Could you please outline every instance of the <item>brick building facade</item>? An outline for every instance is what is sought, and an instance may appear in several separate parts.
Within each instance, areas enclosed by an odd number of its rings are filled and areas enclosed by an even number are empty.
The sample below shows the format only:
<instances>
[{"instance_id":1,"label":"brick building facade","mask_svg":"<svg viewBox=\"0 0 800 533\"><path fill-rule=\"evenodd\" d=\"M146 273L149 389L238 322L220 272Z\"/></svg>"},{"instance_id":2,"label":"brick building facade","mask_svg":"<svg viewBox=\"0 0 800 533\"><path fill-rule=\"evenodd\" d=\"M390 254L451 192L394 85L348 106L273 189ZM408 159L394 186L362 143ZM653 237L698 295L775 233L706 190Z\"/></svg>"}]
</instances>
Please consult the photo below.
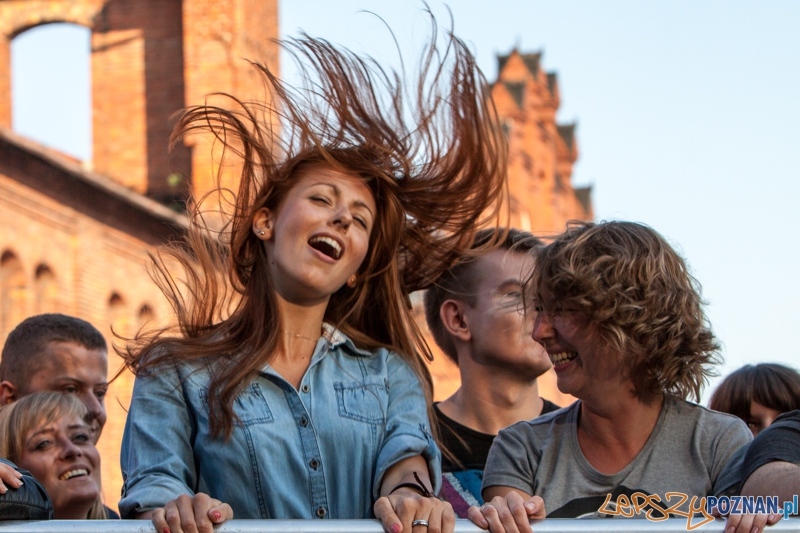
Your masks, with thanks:
<instances>
[{"instance_id":1,"label":"brick building facade","mask_svg":"<svg viewBox=\"0 0 800 533\"><path fill-rule=\"evenodd\" d=\"M173 209L180 205L189 189L198 197L213 188L212 145L197 137L168 151L171 115L186 105L202 103L207 93L228 92L244 100L263 98L263 86L254 69L240 58L249 58L278 69L278 48L269 40L277 37L277 0L7 0L0 2L0 226L0 343L24 317L54 310L89 320L113 342L112 330L129 336L147 321L166 317L168 310L158 290L146 274L147 252L177 236L188 222ZM515 52L499 58L501 68L492 92L509 138L510 224L544 236L559 231L569 218L592 218L588 189L573 189L569 178L577 152L573 126L558 126L554 120L560 98L555 75L542 72L539 55ZM94 161L81 163L10 132L11 119L9 46L12 39L29 28L52 22L67 22L91 28L91 43ZM114 509L120 493L119 448L133 378L125 373L111 387L106 401L109 417L99 446L103 460L103 484L106 503ZM433 368L437 398L444 399L458 386L458 371L439 353ZM562 400L550 375L542 384L543 394L554 401ZM120 359L111 352L110 375L119 368ZM235 180L234 168L222 179Z\"/></svg>"},{"instance_id":2,"label":"brick building facade","mask_svg":"<svg viewBox=\"0 0 800 533\"><path fill-rule=\"evenodd\" d=\"M0 3L0 228L0 344L14 326L27 316L53 310L79 317L96 325L113 342L111 328L123 335L131 335L147 320L167 316L168 309L158 289L146 275L147 252L177 236L187 221L170 207L180 206L189 188L198 196L212 188L211 146L198 137L169 151L170 117L187 105L203 103L205 95L217 91L232 93L245 100L263 97L262 82L245 57L278 69L278 50L272 40L278 37L277 1L273 0L5 0ZM10 40L30 28L53 22L73 23L91 29L93 161L82 163L11 133ZM110 388L107 398L108 422L99 443L105 502L114 509L120 494L119 448L132 386L131 374L124 374ZM113 376L122 361L111 352L109 370Z\"/></svg>"}]
</instances>

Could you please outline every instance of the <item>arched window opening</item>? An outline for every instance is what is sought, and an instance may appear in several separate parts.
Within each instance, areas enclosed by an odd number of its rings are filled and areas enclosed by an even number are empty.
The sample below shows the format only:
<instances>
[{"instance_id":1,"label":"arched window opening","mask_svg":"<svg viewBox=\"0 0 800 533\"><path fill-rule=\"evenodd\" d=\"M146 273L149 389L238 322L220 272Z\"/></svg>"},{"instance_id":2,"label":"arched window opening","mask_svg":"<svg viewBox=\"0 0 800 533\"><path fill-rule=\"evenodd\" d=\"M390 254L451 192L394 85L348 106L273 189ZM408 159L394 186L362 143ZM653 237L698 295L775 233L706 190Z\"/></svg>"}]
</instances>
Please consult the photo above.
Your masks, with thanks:
<instances>
[{"instance_id":1,"label":"arched window opening","mask_svg":"<svg viewBox=\"0 0 800 533\"><path fill-rule=\"evenodd\" d=\"M55 276L50 268L46 264L41 264L36 268L35 275L35 314L52 313L60 312L58 298L58 288Z\"/></svg>"},{"instance_id":2,"label":"arched window opening","mask_svg":"<svg viewBox=\"0 0 800 533\"><path fill-rule=\"evenodd\" d=\"M64 23L56 23L37 26L18 35L11 42L11 73L12 127L18 133L83 161L92 160L91 63L91 31L86 27Z\"/></svg>"},{"instance_id":3,"label":"arched window opening","mask_svg":"<svg viewBox=\"0 0 800 533\"><path fill-rule=\"evenodd\" d=\"M115 292L109 297L108 310L108 321L112 334L124 337L131 337L131 318L127 306L123 297L119 293Z\"/></svg>"},{"instance_id":4,"label":"arched window opening","mask_svg":"<svg viewBox=\"0 0 800 533\"><path fill-rule=\"evenodd\" d=\"M28 298L27 285L23 267L18 257L13 252L6 250L0 257L0 334L3 338L19 323L28 315Z\"/></svg>"}]
</instances>

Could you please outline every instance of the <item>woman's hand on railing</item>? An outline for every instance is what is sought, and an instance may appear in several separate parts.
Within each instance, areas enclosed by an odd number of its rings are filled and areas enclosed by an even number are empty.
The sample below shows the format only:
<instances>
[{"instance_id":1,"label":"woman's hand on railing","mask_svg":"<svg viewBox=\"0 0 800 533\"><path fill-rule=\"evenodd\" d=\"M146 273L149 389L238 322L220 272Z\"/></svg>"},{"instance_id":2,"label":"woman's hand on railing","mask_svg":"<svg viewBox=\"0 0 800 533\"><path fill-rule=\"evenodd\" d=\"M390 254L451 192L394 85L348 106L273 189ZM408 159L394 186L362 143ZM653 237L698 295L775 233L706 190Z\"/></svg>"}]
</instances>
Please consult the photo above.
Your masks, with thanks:
<instances>
[{"instance_id":1,"label":"woman's hand on railing","mask_svg":"<svg viewBox=\"0 0 800 533\"><path fill-rule=\"evenodd\" d=\"M147 513L151 516L142 515L142 518L151 518L156 530L160 533L212 533L213 526L233 518L233 511L229 505L202 493L198 493L194 496L182 495L166 504L163 508L159 508Z\"/></svg>"},{"instance_id":2,"label":"woman's hand on railing","mask_svg":"<svg viewBox=\"0 0 800 533\"><path fill-rule=\"evenodd\" d=\"M474 523L483 529L487 529L492 533L533 533L528 520L535 519L543 519L546 515L543 499L538 496L529 496L514 490L510 490L503 496L497 495L480 507L471 506L468 511L468 518Z\"/></svg>"},{"instance_id":3,"label":"woman's hand on railing","mask_svg":"<svg viewBox=\"0 0 800 533\"><path fill-rule=\"evenodd\" d=\"M22 484L21 477L22 479L22 474L6 463L0 462L0 494L4 494L8 491L8 487L15 489L19 488Z\"/></svg>"},{"instance_id":4,"label":"woman's hand on railing","mask_svg":"<svg viewBox=\"0 0 800 533\"><path fill-rule=\"evenodd\" d=\"M442 501L435 497L422 496L410 488L399 488L387 496L382 497L377 500L374 506L375 515L382 522L384 529L390 533L453 533L455 526L455 514L450 503ZM416 521L417 525L413 525Z\"/></svg>"}]
</instances>

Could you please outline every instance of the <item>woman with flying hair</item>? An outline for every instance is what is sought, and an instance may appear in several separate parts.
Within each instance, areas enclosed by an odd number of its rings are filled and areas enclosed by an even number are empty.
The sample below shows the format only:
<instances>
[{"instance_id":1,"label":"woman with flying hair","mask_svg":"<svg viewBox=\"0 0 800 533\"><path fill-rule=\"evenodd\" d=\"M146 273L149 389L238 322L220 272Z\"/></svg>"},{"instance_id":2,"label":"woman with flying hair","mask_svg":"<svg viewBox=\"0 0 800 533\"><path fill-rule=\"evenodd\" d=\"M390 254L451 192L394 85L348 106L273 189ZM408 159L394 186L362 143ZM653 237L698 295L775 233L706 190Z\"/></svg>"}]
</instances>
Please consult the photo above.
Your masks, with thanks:
<instances>
[{"instance_id":1,"label":"woman with flying hair","mask_svg":"<svg viewBox=\"0 0 800 533\"><path fill-rule=\"evenodd\" d=\"M800 375L796 370L783 365L771 363L763 363L755 365L746 365L727 376L716 389L709 402L709 407L714 410L731 414L740 418L748 425L754 437L771 424L780 414L794 410L800 409Z\"/></svg>"},{"instance_id":2,"label":"woman with flying hair","mask_svg":"<svg viewBox=\"0 0 800 533\"><path fill-rule=\"evenodd\" d=\"M719 495L735 489L737 482L734 454L752 438L742 421L686 401L699 399L701 389L717 359L718 348L703 311L698 284L689 273L685 262L659 234L645 225L627 222L573 223L549 245L539 251L529 287L535 319L533 337L546 348L552 360L559 390L579 399L573 405L529 422L518 423L500 432L489 454L481 490L487 505L470 508L471 520L494 531L530 531L528 517L570 518L619 514L616 503L630 501L634 492L659 498L663 510L678 502L665 494L678 491L690 497L679 509L687 513L692 496ZM739 531L750 532L753 525L763 527L767 516L743 517ZM653 510L656 519L665 514Z\"/></svg>"},{"instance_id":3,"label":"woman with flying hair","mask_svg":"<svg viewBox=\"0 0 800 533\"><path fill-rule=\"evenodd\" d=\"M100 455L91 438L93 429L86 422L87 408L76 396L53 392L43 392L25 396L19 400L0 409L0 456L29 471L34 478L41 483L52 501L54 518L76 520L118 518L114 512L104 506L101 497L100 466Z\"/></svg>"},{"instance_id":4,"label":"woman with flying hair","mask_svg":"<svg viewBox=\"0 0 800 533\"><path fill-rule=\"evenodd\" d=\"M218 236L205 226L201 206L196 208L187 244L165 251L156 261L155 276L176 312L175 327L139 336L124 353L128 367L137 375L121 453L124 482L121 515L152 519L158 531L176 533L187 527L208 528L229 518L379 518L390 533L454 530L453 508L434 497L440 482L440 455L430 430L431 379L424 360L431 357L410 312L409 293L427 286L470 246L476 227L494 217L505 190L505 143L485 80L464 44L449 32L438 47L435 33L422 59L417 82L406 87L403 75L383 71L377 64L327 42L306 37L281 43L303 72L304 86L294 89L261 66L270 99L264 103L241 102L229 95L232 110L208 106L189 108L179 121L175 137L208 131L241 168L238 191L220 191L218 198L233 198L233 214ZM167 267L175 262L183 267L179 276Z\"/></svg>"}]
</instances>

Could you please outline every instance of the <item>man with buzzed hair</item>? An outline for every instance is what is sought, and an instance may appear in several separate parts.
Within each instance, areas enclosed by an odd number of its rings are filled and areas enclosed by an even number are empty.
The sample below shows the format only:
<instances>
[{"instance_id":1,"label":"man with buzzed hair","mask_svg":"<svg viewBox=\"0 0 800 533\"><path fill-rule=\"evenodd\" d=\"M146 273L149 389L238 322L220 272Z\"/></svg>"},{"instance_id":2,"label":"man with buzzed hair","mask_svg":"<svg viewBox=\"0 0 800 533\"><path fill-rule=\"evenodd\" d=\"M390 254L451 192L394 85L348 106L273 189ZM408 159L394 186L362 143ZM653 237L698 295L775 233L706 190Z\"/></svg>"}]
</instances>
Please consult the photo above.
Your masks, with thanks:
<instances>
[{"instance_id":1,"label":"man with buzzed hair","mask_svg":"<svg viewBox=\"0 0 800 533\"><path fill-rule=\"evenodd\" d=\"M462 385L449 399L433 405L444 446L442 495L450 502L459 517L466 518L469 505L482 505L481 486L484 466L494 438L501 429L522 420L528 420L560 408L554 404L539 397L537 378L552 367L546 350L532 339L533 309L525 309L523 301L523 285L534 265L531 250L544 244L529 233L518 230L479 230L472 246L474 255L463 259L442 276L423 296L427 322L437 344L459 367ZM480 252L490 241L501 239L499 247Z\"/></svg>"},{"instance_id":2,"label":"man with buzzed hair","mask_svg":"<svg viewBox=\"0 0 800 533\"><path fill-rule=\"evenodd\" d=\"M108 386L107 376L108 368L107 344L101 333L89 323L83 320L61 314L42 314L25 319L9 335L3 348L0 363L0 406L10 403L22 397L36 392L53 391L76 395L88 407L93 442L98 441L107 417L104 401Z\"/></svg>"}]
</instances>

